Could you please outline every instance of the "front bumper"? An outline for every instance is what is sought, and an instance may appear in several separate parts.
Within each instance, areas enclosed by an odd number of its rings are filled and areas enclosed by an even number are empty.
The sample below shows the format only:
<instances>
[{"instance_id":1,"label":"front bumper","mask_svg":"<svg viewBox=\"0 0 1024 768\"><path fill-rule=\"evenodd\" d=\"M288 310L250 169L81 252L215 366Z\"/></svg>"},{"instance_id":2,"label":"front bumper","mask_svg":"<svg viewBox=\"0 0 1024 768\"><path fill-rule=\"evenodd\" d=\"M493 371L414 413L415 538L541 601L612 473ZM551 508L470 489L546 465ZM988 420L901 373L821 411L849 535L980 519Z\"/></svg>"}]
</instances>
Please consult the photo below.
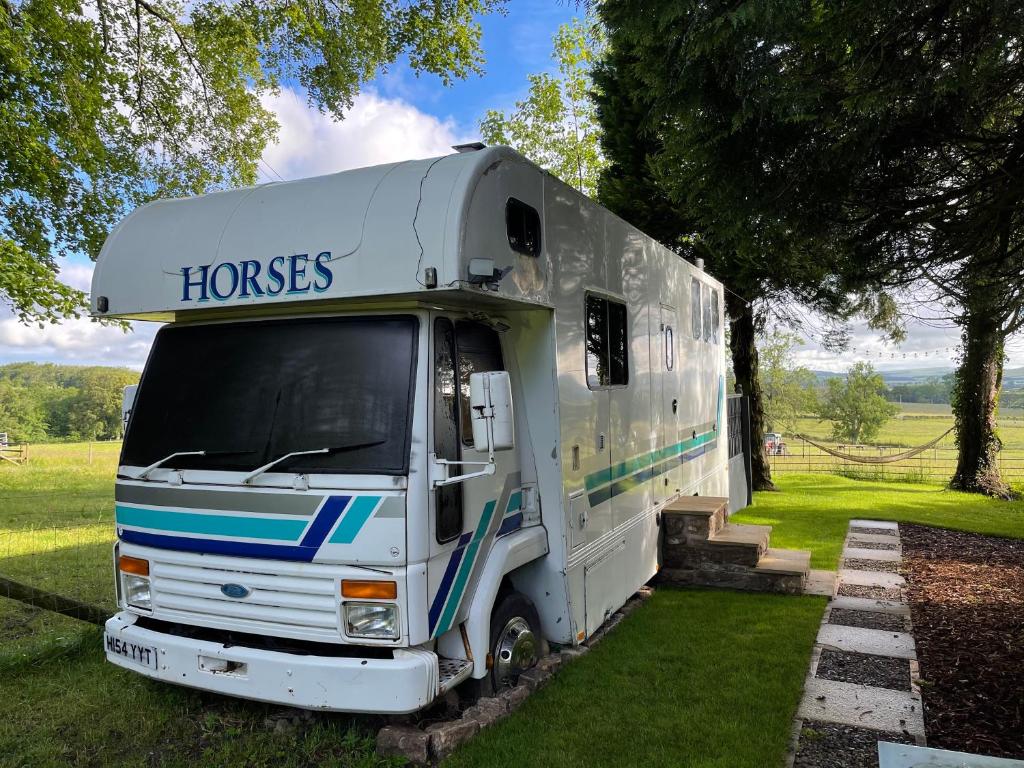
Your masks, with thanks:
<instances>
[{"instance_id":1,"label":"front bumper","mask_svg":"<svg viewBox=\"0 0 1024 768\"><path fill-rule=\"evenodd\" d=\"M418 649L395 649L391 659L303 655L223 644L183 637L140 627L133 613L120 612L106 622L104 635L128 643L157 649L155 670L132 662L105 646L107 661L151 678L231 696L307 709L363 713L407 713L419 710L433 701L439 691L439 668L436 653Z\"/></svg>"}]
</instances>

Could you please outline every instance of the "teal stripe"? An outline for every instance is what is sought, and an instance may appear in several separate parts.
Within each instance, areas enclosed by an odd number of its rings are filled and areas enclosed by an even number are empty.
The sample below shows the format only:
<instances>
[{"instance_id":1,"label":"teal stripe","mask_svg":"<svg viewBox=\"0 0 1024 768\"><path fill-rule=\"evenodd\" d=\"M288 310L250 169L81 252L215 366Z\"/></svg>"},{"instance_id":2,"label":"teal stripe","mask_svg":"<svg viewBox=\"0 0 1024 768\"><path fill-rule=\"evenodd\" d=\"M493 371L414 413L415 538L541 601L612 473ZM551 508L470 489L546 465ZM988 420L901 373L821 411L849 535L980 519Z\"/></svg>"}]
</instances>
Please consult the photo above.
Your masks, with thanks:
<instances>
[{"instance_id":1,"label":"teal stripe","mask_svg":"<svg viewBox=\"0 0 1024 768\"><path fill-rule=\"evenodd\" d=\"M281 519L215 515L163 510L154 510L122 505L115 505L116 524L159 531L289 541L297 541L305 529L309 519Z\"/></svg>"},{"instance_id":2,"label":"teal stripe","mask_svg":"<svg viewBox=\"0 0 1024 768\"><path fill-rule=\"evenodd\" d=\"M713 430L697 436L657 450L653 451L606 469L593 473L585 478L585 486L588 492L622 477L633 474L650 466L686 453L714 439L717 435Z\"/></svg>"},{"instance_id":3,"label":"teal stripe","mask_svg":"<svg viewBox=\"0 0 1024 768\"><path fill-rule=\"evenodd\" d=\"M353 501L338 525L333 535L329 538L329 543L338 544L351 544L376 508L381 497L377 496L358 496Z\"/></svg>"},{"instance_id":4,"label":"teal stripe","mask_svg":"<svg viewBox=\"0 0 1024 768\"><path fill-rule=\"evenodd\" d=\"M510 495L509 501L506 509L506 513L516 511L520 509L522 505L522 495L521 491L516 491Z\"/></svg>"},{"instance_id":5,"label":"teal stripe","mask_svg":"<svg viewBox=\"0 0 1024 768\"><path fill-rule=\"evenodd\" d=\"M447 605L438 624L434 634L438 636L447 632L450 627L461 601L463 593L469 578L475 558L496 506L496 500L488 501L485 506L472 541L467 547Z\"/></svg>"}]
</instances>

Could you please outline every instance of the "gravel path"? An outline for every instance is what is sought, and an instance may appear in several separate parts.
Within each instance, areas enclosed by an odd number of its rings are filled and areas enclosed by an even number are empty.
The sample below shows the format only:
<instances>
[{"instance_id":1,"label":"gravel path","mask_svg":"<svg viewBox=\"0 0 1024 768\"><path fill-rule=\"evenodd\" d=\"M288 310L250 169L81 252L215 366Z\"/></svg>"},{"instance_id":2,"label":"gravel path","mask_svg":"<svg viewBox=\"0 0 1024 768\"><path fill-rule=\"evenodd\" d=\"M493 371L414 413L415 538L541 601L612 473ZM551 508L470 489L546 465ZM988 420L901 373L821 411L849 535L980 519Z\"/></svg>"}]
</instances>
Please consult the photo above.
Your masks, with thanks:
<instances>
[{"instance_id":1,"label":"gravel path","mask_svg":"<svg viewBox=\"0 0 1024 768\"><path fill-rule=\"evenodd\" d=\"M886 600L900 600L900 591L898 587L870 586L844 583L839 586L838 594L842 596L857 597Z\"/></svg>"},{"instance_id":2,"label":"gravel path","mask_svg":"<svg viewBox=\"0 0 1024 768\"><path fill-rule=\"evenodd\" d=\"M897 533L895 529L887 528L855 527L851 526L848 531L852 534L865 534L886 535L895 537Z\"/></svg>"},{"instance_id":3,"label":"gravel path","mask_svg":"<svg viewBox=\"0 0 1024 768\"><path fill-rule=\"evenodd\" d=\"M883 612L855 610L833 608L830 614L829 623L839 625L898 632L906 631L905 621L902 616Z\"/></svg>"},{"instance_id":4,"label":"gravel path","mask_svg":"<svg viewBox=\"0 0 1024 768\"><path fill-rule=\"evenodd\" d=\"M826 648L822 651L816 676L825 679L897 690L910 691L910 666L908 660L896 658L855 653Z\"/></svg>"},{"instance_id":5,"label":"gravel path","mask_svg":"<svg viewBox=\"0 0 1024 768\"><path fill-rule=\"evenodd\" d=\"M843 567L853 570L862 570L892 573L898 573L898 563L894 561L884 561L853 558L844 558Z\"/></svg>"},{"instance_id":6,"label":"gravel path","mask_svg":"<svg viewBox=\"0 0 1024 768\"><path fill-rule=\"evenodd\" d=\"M877 741L882 740L900 743L913 743L912 739L903 736L840 724L809 721L805 721L800 738L799 747L794 764L795 768L878 768Z\"/></svg>"}]
</instances>

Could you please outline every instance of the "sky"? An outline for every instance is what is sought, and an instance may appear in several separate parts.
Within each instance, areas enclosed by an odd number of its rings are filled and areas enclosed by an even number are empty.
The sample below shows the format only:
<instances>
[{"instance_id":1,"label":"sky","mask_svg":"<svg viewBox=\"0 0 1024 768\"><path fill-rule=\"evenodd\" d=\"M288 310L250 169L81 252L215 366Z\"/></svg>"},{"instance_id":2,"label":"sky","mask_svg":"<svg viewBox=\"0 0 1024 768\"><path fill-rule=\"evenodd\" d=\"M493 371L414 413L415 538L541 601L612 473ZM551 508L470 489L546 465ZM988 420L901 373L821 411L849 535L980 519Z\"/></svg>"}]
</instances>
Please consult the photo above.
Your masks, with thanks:
<instances>
[{"instance_id":1,"label":"sky","mask_svg":"<svg viewBox=\"0 0 1024 768\"><path fill-rule=\"evenodd\" d=\"M526 93L527 75L552 68L551 39L558 27L582 11L573 0L514 0L506 5L507 14L487 16L483 21L484 74L455 82L447 88L433 75L416 76L402 61L364 87L344 121L336 122L308 107L303 93L287 88L263 103L276 114L281 127L277 143L267 147L260 163L260 182L315 176L369 165L449 153L451 145L478 139L478 121L489 108L508 110ZM42 328L22 325L4 308L0 307L0 363L25 361L117 365L142 369L157 327L151 323L135 323L130 334L81 318ZM908 340L898 348L885 345L863 325L854 327L849 351L840 355L825 351L812 337L796 352L797 361L816 370L842 371L858 360L867 359L878 368L951 368L958 336L954 329L910 324ZM66 259L61 271L63 281L88 291L92 272L92 262L82 257ZM1017 339L1008 344L1011 365L1024 365L1024 340Z\"/></svg>"}]
</instances>

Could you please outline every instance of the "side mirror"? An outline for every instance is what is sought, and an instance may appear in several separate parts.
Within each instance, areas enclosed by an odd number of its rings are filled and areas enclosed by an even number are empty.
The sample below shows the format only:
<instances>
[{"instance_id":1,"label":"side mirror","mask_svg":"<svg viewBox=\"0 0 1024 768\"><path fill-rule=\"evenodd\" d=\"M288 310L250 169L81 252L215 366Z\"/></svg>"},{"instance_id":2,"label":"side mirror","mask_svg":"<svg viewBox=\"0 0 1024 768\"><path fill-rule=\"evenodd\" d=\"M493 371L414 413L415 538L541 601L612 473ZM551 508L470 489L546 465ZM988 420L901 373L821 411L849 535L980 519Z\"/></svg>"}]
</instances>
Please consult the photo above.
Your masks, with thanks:
<instances>
[{"instance_id":1,"label":"side mirror","mask_svg":"<svg viewBox=\"0 0 1024 768\"><path fill-rule=\"evenodd\" d=\"M514 445L514 424L512 398L509 374L505 370L470 374L470 383L472 426L474 447L476 451L491 453L495 451L512 449Z\"/></svg>"},{"instance_id":2,"label":"side mirror","mask_svg":"<svg viewBox=\"0 0 1024 768\"><path fill-rule=\"evenodd\" d=\"M134 404L138 385L124 386L122 400L122 432L126 431L129 420Z\"/></svg>"}]
</instances>

